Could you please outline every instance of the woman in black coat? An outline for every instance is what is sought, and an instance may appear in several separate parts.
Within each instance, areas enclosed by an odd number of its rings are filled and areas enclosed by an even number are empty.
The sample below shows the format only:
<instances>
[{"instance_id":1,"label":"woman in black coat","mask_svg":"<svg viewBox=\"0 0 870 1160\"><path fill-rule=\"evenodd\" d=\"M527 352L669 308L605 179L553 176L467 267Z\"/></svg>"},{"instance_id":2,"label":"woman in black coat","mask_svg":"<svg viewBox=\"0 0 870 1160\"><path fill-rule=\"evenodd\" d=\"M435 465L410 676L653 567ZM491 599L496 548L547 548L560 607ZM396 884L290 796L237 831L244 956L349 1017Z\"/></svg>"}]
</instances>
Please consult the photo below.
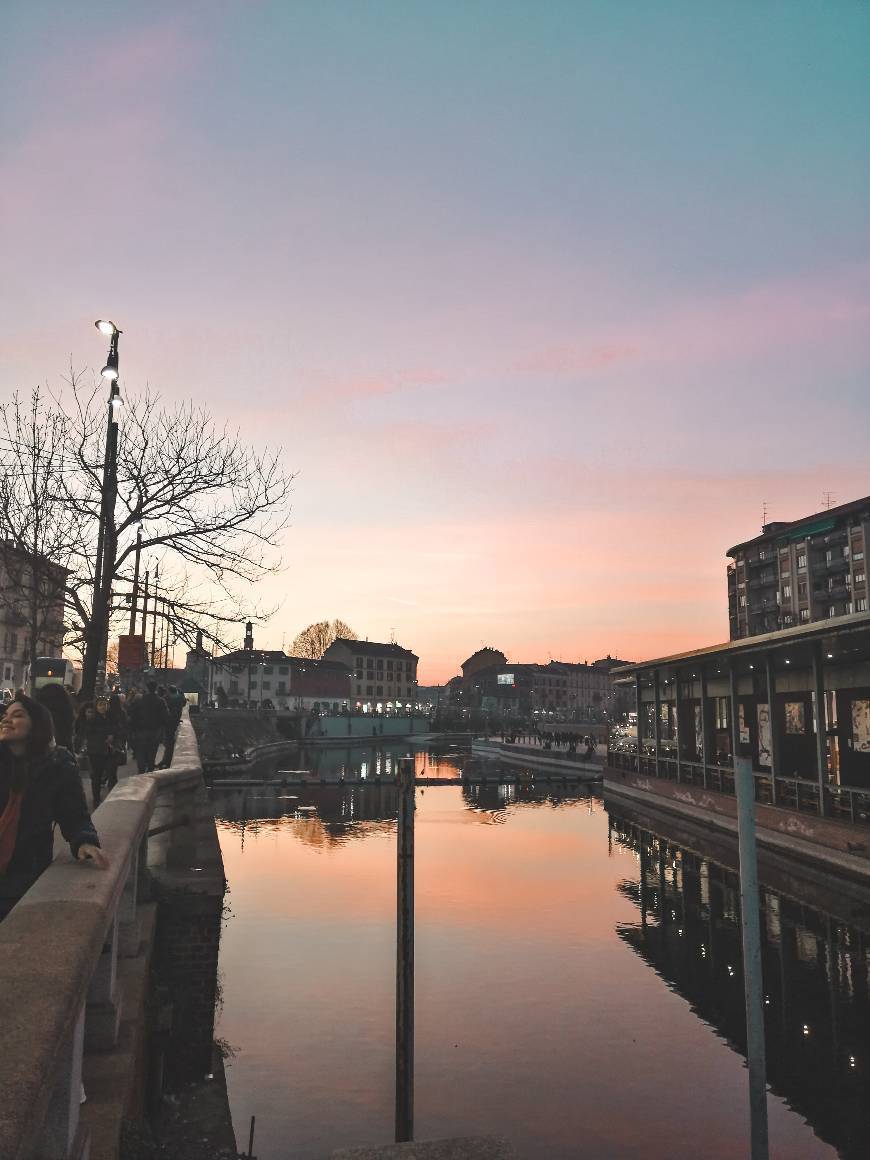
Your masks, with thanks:
<instances>
[{"instance_id":1,"label":"woman in black coat","mask_svg":"<svg viewBox=\"0 0 870 1160\"><path fill-rule=\"evenodd\" d=\"M89 815L75 758L67 749L55 746L51 716L45 706L21 694L8 708L0 724L0 920L6 915L52 861L53 853L52 825L57 823L75 858L105 869L108 863Z\"/></svg>"}]
</instances>

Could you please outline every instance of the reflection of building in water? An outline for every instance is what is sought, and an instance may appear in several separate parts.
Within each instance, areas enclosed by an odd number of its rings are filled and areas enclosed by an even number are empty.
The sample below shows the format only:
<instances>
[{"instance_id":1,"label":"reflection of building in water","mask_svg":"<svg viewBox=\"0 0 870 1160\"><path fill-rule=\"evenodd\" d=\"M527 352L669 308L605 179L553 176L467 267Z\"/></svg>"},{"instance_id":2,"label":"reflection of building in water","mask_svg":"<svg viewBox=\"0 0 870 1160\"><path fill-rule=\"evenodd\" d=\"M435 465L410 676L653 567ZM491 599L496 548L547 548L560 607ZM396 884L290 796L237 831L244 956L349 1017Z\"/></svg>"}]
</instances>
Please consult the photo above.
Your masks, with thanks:
<instances>
[{"instance_id":1,"label":"reflection of building in water","mask_svg":"<svg viewBox=\"0 0 870 1160\"><path fill-rule=\"evenodd\" d=\"M767 887L763 867L761 892L768 1085L809 1121L818 1135L848 1157L867 1156L870 1133L870 995L868 991L868 934L870 930L870 902L861 888L818 877L811 888L829 909L814 909L788 893ZM639 908L639 922L618 927L618 935L735 1048L745 1055L745 1028L736 854L720 863L641 826L620 810L611 813L611 839L633 852L638 860L637 876L620 884L619 891ZM782 882L805 893L792 870L782 872Z\"/></svg>"},{"instance_id":2,"label":"reflection of building in water","mask_svg":"<svg viewBox=\"0 0 870 1160\"><path fill-rule=\"evenodd\" d=\"M482 783L463 784L462 793L464 803L473 810L494 811L504 810L511 806L534 805L546 805L557 806L568 801L581 801L589 804L590 808L601 808L600 800L590 790L589 786L578 783L559 787L522 783L497 784L492 782Z\"/></svg>"},{"instance_id":3,"label":"reflection of building in water","mask_svg":"<svg viewBox=\"0 0 870 1160\"><path fill-rule=\"evenodd\" d=\"M299 836L313 844L332 845L363 837L390 827L362 828L352 823L394 822L397 816L397 791L395 785L385 783L366 787L334 785L312 786L254 786L244 789L216 790L211 793L216 820L230 823L236 828L268 829L284 823L293 823Z\"/></svg>"}]
</instances>

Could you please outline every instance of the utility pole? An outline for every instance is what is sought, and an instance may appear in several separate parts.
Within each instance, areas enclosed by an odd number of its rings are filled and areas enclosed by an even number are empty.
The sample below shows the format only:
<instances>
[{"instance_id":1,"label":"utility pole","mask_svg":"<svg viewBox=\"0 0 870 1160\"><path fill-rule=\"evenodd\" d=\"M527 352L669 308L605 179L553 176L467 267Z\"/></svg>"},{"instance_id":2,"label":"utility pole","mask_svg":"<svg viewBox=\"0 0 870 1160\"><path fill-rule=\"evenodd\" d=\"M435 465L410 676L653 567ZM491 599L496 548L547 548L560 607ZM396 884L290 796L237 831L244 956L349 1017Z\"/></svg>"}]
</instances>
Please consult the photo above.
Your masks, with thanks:
<instances>
[{"instance_id":1,"label":"utility pole","mask_svg":"<svg viewBox=\"0 0 870 1160\"><path fill-rule=\"evenodd\" d=\"M140 522L137 529L133 586L131 605L129 632L131 636L135 635L138 599L140 561L142 541L142 526Z\"/></svg>"},{"instance_id":2,"label":"utility pole","mask_svg":"<svg viewBox=\"0 0 870 1160\"><path fill-rule=\"evenodd\" d=\"M151 644L151 667L155 668L156 650L156 631L158 590L159 578L159 562L155 569L155 573L152 604L152 621Z\"/></svg>"}]
</instances>

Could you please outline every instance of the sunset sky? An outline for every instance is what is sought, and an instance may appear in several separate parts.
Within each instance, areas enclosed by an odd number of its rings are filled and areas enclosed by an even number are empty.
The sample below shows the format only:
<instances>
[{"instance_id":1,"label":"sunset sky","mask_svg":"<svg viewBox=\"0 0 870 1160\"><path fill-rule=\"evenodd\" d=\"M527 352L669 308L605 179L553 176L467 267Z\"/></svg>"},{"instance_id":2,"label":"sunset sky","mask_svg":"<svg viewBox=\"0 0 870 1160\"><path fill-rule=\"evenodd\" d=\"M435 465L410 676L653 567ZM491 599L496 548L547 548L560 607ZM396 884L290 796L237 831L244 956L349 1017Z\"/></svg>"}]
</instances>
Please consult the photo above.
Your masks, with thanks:
<instances>
[{"instance_id":1,"label":"sunset sky","mask_svg":"<svg viewBox=\"0 0 870 1160\"><path fill-rule=\"evenodd\" d=\"M3 6L0 80L2 239L0 394L60 380L69 365L100 367L106 350L92 320L110 316L121 328L122 389L131 395L149 383L168 400L196 399L254 443L280 445L297 476L282 573L258 595L283 606L254 636L258 646L278 647L311 620L340 617L369 639L396 639L419 654L421 683L445 680L484 642L520 661L620 656L635 660L728 638L724 549L759 532L762 514L785 520L870 493L870 253L870 6L860 1L594 2L259 2L87 3L11 0Z\"/></svg>"}]
</instances>

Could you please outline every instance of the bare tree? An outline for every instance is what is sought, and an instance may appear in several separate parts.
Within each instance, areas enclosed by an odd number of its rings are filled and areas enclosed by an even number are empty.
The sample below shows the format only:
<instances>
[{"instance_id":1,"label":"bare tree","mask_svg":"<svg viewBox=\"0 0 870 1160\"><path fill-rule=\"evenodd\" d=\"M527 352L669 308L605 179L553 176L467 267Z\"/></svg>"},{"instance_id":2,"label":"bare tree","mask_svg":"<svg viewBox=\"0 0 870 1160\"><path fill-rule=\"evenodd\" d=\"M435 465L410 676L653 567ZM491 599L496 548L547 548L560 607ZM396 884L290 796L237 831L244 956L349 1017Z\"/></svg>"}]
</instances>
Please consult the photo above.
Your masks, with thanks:
<instances>
[{"instance_id":1,"label":"bare tree","mask_svg":"<svg viewBox=\"0 0 870 1160\"><path fill-rule=\"evenodd\" d=\"M22 626L24 639L21 655L32 666L42 650L57 655L64 635L64 610L67 570L81 540L82 520L79 512L64 505L64 473L68 465L68 425L64 416L47 406L39 387L24 401L16 391L10 402L0 405L0 537L2 541L0 565L0 605L5 623Z\"/></svg>"},{"instance_id":2,"label":"bare tree","mask_svg":"<svg viewBox=\"0 0 870 1160\"><path fill-rule=\"evenodd\" d=\"M357 640L357 634L345 623L337 618L332 621L323 621L310 624L295 637L291 647L291 655L312 659L321 659L327 648L338 638Z\"/></svg>"},{"instance_id":3,"label":"bare tree","mask_svg":"<svg viewBox=\"0 0 870 1160\"><path fill-rule=\"evenodd\" d=\"M104 591L111 623L129 617L138 527L142 527L141 549L147 565L160 565L159 609L166 642L194 644L199 629L208 643L224 648L238 623L251 617L262 622L273 612L251 601L252 586L261 578L280 569L280 537L287 524L293 475L284 468L280 450L260 452L246 445L237 433L215 423L206 409L187 403L164 408L158 395L148 390L138 396L125 395L117 447L117 498L104 545L106 567ZM70 643L99 654L106 641L92 630L92 600L100 521L106 434L104 386L71 371L66 392L55 398L49 429L56 432L56 445L46 450L33 427L19 429L8 442L22 448L20 455L54 460L63 472L54 476L55 508L76 532L71 545L65 543L66 603L75 629Z\"/></svg>"}]
</instances>

